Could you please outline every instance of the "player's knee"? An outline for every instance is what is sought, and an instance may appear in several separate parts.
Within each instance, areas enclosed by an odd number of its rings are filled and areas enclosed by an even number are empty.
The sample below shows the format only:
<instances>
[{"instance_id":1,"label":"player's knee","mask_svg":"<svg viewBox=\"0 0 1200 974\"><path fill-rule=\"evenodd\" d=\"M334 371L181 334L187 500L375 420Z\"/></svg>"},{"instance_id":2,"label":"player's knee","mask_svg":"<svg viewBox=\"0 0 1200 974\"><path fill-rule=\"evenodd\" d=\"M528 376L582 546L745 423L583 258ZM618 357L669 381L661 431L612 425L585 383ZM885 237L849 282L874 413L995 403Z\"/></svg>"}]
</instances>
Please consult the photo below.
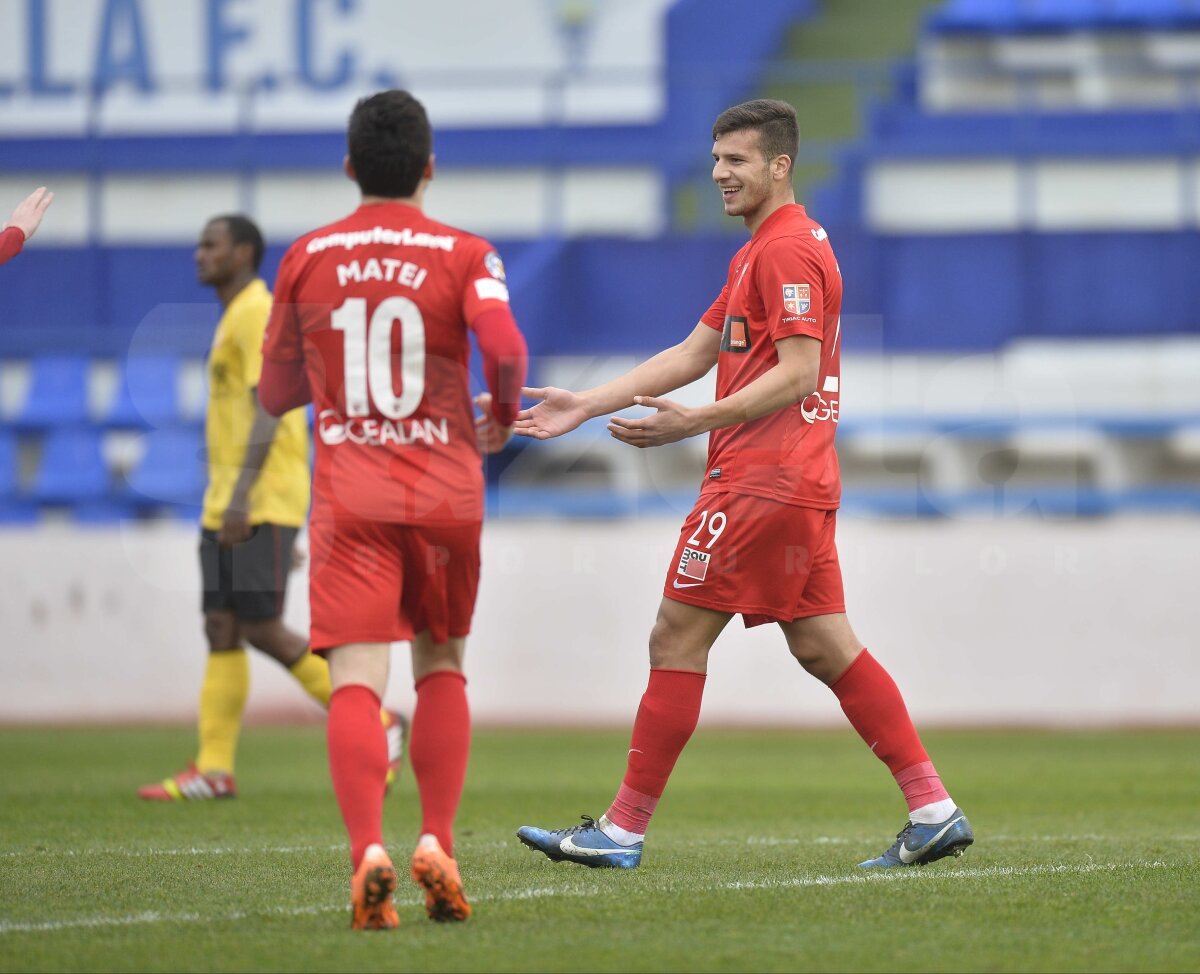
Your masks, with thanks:
<instances>
[{"instance_id":1,"label":"player's knee","mask_svg":"<svg viewBox=\"0 0 1200 974\"><path fill-rule=\"evenodd\" d=\"M692 644L679 630L666 620L660 617L656 622L651 632L649 640L649 661L652 668L699 670L705 669L707 654L706 650Z\"/></svg>"},{"instance_id":2,"label":"player's knee","mask_svg":"<svg viewBox=\"0 0 1200 974\"><path fill-rule=\"evenodd\" d=\"M205 614L204 625L205 634L210 651L216 652L240 647L239 633L236 617L229 613L210 613Z\"/></svg>"},{"instance_id":3,"label":"player's knee","mask_svg":"<svg viewBox=\"0 0 1200 974\"><path fill-rule=\"evenodd\" d=\"M826 654L818 642L814 640L806 639L789 643L790 652L797 662L808 671L812 672L815 668L819 668L826 658Z\"/></svg>"},{"instance_id":4,"label":"player's knee","mask_svg":"<svg viewBox=\"0 0 1200 974\"><path fill-rule=\"evenodd\" d=\"M273 619L242 621L242 628L243 633L248 642L256 649L269 655L275 656L282 651L282 638L284 631L278 618Z\"/></svg>"}]
</instances>

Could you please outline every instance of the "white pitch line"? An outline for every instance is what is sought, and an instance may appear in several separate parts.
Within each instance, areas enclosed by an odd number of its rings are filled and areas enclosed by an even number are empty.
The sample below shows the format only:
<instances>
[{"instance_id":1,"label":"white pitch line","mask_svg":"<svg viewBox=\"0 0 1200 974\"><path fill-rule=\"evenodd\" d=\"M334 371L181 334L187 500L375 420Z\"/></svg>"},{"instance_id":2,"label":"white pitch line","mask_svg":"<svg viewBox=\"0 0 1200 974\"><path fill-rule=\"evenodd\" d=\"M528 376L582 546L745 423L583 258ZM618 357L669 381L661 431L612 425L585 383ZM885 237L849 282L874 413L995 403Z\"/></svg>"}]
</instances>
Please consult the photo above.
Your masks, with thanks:
<instances>
[{"instance_id":1,"label":"white pitch line","mask_svg":"<svg viewBox=\"0 0 1200 974\"><path fill-rule=\"evenodd\" d=\"M824 845L856 845L869 844L874 840L870 838L857 838L826 836L798 837L751 836L745 840L748 845L775 846ZM1113 841L1113 836L1097 834L1070 834L1062 835L1048 834L1040 835L998 834L986 833L983 837L983 841L988 844L995 842L1031 842L1036 843ZM1169 835L1155 837L1163 841L1192 842L1200 841L1200 835Z\"/></svg>"},{"instance_id":2,"label":"white pitch line","mask_svg":"<svg viewBox=\"0 0 1200 974\"><path fill-rule=\"evenodd\" d=\"M346 849L345 843L327 845L282 846L266 847L196 847L135 849L121 848L65 849L52 848L8 851L2 854L8 858L47 856L78 857L96 855L135 857L226 855L282 854L305 854Z\"/></svg>"},{"instance_id":3,"label":"white pitch line","mask_svg":"<svg viewBox=\"0 0 1200 974\"><path fill-rule=\"evenodd\" d=\"M878 882L952 879L970 879L1043 875L1075 875L1099 872L1112 872L1167 868L1167 863L1160 861L1151 862L1067 865L1063 864L1026 867L1011 867L1001 866L957 868L951 871L907 870L900 872L873 872L844 876L824 876L790 879L728 883L720 888L735 890L772 889L874 883Z\"/></svg>"},{"instance_id":4,"label":"white pitch line","mask_svg":"<svg viewBox=\"0 0 1200 974\"><path fill-rule=\"evenodd\" d=\"M908 870L832 876L799 877L795 879L737 882L695 887L687 890L694 893L854 885L873 883L974 879L1044 875L1071 875L1167 868L1168 864L1161 861L1119 863L1014 867L998 866L944 870ZM348 903L272 908L218 914L143 912L120 917L78 917L70 919L33 922L0 921L0 934L59 931L69 929L114 927L161 923L219 923L266 917L289 917L348 911ZM573 897L614 895L629 896L630 889L608 891L577 884L569 887L533 887L472 896L472 902L505 902L550 897ZM634 891L642 893L678 893L678 887L644 885ZM419 898L397 897L400 903L419 902Z\"/></svg>"}]
</instances>

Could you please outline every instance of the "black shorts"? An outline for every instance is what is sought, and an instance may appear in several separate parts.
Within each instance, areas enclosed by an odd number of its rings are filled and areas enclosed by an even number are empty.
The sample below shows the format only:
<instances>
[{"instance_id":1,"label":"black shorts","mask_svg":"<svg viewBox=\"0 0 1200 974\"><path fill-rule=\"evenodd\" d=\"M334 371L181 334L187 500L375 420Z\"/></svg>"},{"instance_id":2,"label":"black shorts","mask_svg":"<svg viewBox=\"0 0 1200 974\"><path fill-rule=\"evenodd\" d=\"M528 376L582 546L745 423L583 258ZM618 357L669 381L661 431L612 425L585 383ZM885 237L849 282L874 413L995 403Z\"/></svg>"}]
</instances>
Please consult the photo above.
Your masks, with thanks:
<instances>
[{"instance_id":1,"label":"black shorts","mask_svg":"<svg viewBox=\"0 0 1200 974\"><path fill-rule=\"evenodd\" d=\"M220 610L232 611L238 619L250 621L278 618L282 615L293 547L298 533L297 528L264 523L254 526L252 536L244 542L228 547L218 545L216 531L202 529L199 550L202 574L202 610L206 612Z\"/></svg>"}]
</instances>

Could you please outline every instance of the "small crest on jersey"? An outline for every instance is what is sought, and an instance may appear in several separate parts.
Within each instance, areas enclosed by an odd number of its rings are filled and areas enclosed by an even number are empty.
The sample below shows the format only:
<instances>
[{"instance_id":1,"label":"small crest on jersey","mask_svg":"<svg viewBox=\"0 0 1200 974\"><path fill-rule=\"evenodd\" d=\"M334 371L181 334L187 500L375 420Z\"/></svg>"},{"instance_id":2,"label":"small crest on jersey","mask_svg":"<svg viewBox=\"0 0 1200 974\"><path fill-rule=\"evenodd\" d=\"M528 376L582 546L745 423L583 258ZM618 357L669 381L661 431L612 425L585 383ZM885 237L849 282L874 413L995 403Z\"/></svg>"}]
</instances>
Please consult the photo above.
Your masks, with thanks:
<instances>
[{"instance_id":1,"label":"small crest on jersey","mask_svg":"<svg viewBox=\"0 0 1200 974\"><path fill-rule=\"evenodd\" d=\"M496 251L489 251L484 258L485 268L492 277L502 282L506 281L506 276L503 262Z\"/></svg>"},{"instance_id":2,"label":"small crest on jersey","mask_svg":"<svg viewBox=\"0 0 1200 974\"><path fill-rule=\"evenodd\" d=\"M714 467L708 474L708 479L712 479L716 480L721 478L722 474L722 468L718 467Z\"/></svg>"},{"instance_id":3,"label":"small crest on jersey","mask_svg":"<svg viewBox=\"0 0 1200 974\"><path fill-rule=\"evenodd\" d=\"M809 310L810 304L810 284L784 284L783 289L783 303L785 311L790 314L796 315L803 314Z\"/></svg>"},{"instance_id":4,"label":"small crest on jersey","mask_svg":"<svg viewBox=\"0 0 1200 974\"><path fill-rule=\"evenodd\" d=\"M685 546L682 553L677 569L677 574L702 582L706 576L710 557L709 553L701 551Z\"/></svg>"},{"instance_id":5,"label":"small crest on jersey","mask_svg":"<svg viewBox=\"0 0 1200 974\"><path fill-rule=\"evenodd\" d=\"M824 228L820 227L815 227L810 231L817 241L822 241L826 239L828 235Z\"/></svg>"}]
</instances>

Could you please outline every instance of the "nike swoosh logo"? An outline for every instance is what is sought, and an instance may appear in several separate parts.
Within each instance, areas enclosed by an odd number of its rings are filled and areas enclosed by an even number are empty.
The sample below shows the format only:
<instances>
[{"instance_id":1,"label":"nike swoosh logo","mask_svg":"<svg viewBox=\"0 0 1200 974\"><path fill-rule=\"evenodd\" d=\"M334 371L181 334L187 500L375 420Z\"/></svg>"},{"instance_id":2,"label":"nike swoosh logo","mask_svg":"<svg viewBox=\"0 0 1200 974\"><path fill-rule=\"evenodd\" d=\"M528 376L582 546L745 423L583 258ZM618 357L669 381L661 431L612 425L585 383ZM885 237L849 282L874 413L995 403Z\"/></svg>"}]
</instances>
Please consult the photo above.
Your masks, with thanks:
<instances>
[{"instance_id":1,"label":"nike swoosh logo","mask_svg":"<svg viewBox=\"0 0 1200 974\"><path fill-rule=\"evenodd\" d=\"M952 820L922 846L910 851L902 841L898 854L901 861L906 865L911 864L923 855L933 846L955 825L962 820L962 816Z\"/></svg>"},{"instance_id":2,"label":"nike swoosh logo","mask_svg":"<svg viewBox=\"0 0 1200 974\"><path fill-rule=\"evenodd\" d=\"M693 583L680 583L676 578L673 582L673 587L677 589L682 588L695 587L704 583L699 582Z\"/></svg>"},{"instance_id":3,"label":"nike swoosh logo","mask_svg":"<svg viewBox=\"0 0 1200 974\"><path fill-rule=\"evenodd\" d=\"M623 847L612 849L601 849L580 847L575 845L572 838L568 836L561 841L559 848L560 852L588 857L597 857L617 855L629 852L634 850Z\"/></svg>"}]
</instances>

